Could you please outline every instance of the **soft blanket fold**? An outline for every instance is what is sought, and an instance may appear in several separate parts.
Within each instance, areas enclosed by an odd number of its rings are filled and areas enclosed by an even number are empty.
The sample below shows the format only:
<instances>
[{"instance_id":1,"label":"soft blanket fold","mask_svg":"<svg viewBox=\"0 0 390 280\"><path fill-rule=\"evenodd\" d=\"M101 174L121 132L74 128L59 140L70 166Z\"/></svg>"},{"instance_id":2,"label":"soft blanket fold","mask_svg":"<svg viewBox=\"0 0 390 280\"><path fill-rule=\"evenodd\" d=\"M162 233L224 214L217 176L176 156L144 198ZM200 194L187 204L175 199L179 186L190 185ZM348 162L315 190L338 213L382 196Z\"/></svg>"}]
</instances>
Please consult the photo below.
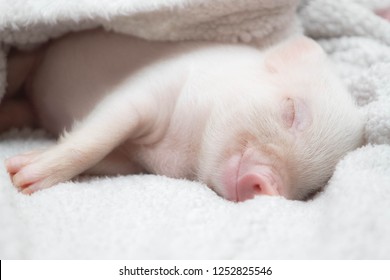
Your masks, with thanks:
<instances>
[{"instance_id":1,"label":"soft blanket fold","mask_svg":"<svg viewBox=\"0 0 390 280\"><path fill-rule=\"evenodd\" d=\"M349 154L337 165L335 173L324 190L308 202L289 201L279 197L261 197L239 204L226 201L200 183L149 175L125 176L105 178L81 178L77 181L64 183L37 193L30 197L19 194L12 186L3 166L0 166L0 259L32 259L61 258L122 259L191 258L196 259L237 258L313 259L320 258L390 258L390 23L374 14L373 10L390 6L390 0L304 0L298 5L298 0L163 0L143 1L47 0L15 1L0 0L0 97L5 92L6 52L11 45L27 48L68 32L99 26L152 40L185 40L196 39L251 43L264 46L287 37L302 30L321 44L335 62L340 75L359 104L367 113L366 137L368 145ZM19 131L14 130L0 136L0 159L31 149L50 145L54 142L44 132L27 130Z\"/></svg>"}]
</instances>

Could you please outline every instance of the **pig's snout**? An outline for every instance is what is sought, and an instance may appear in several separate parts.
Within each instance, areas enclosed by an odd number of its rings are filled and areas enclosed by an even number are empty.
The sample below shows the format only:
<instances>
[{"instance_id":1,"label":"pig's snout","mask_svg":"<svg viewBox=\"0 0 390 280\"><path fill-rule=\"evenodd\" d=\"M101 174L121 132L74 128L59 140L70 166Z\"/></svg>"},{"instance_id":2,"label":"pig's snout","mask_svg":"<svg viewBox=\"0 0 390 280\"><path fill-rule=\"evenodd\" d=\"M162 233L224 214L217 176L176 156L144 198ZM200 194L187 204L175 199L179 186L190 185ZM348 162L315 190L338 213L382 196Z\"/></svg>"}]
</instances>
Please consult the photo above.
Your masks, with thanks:
<instances>
[{"instance_id":1,"label":"pig's snout","mask_svg":"<svg viewBox=\"0 0 390 280\"><path fill-rule=\"evenodd\" d=\"M239 202L254 198L257 195L281 195L282 181L278 173L268 163L269 159L265 156L252 149L248 149L242 154L236 154L230 157L230 158L227 162L223 175L222 182L224 186L224 190L223 192L225 197L230 200Z\"/></svg>"},{"instance_id":2,"label":"pig's snout","mask_svg":"<svg viewBox=\"0 0 390 280\"><path fill-rule=\"evenodd\" d=\"M278 186L272 176L273 175L267 175L261 172L264 172L262 171L259 172L255 170L253 171L249 171L240 177L237 181L237 201L244 201L252 198L256 195L279 195Z\"/></svg>"}]
</instances>

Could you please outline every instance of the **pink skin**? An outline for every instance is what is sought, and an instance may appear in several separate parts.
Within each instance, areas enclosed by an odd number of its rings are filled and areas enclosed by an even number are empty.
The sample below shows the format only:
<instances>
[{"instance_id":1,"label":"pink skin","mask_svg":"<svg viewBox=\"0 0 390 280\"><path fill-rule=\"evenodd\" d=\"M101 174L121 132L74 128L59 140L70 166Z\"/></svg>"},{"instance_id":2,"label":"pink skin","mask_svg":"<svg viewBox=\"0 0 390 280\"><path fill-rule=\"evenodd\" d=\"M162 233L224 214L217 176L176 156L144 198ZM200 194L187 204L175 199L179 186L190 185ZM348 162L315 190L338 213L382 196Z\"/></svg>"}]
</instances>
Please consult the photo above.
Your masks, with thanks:
<instances>
[{"instance_id":1,"label":"pink skin","mask_svg":"<svg viewBox=\"0 0 390 280\"><path fill-rule=\"evenodd\" d=\"M7 170L11 177L13 184L20 189L22 193L26 194L30 194L39 189L35 183L39 183L40 178L36 174L36 173L24 167L28 165L31 161L39 152L28 152L30 153L23 154L7 159L6 159L5 163Z\"/></svg>"},{"instance_id":2,"label":"pink skin","mask_svg":"<svg viewBox=\"0 0 390 280\"><path fill-rule=\"evenodd\" d=\"M150 42L126 36L95 30L69 35L50 43L47 47L29 55L15 53L9 57L8 98L0 108L0 130L24 124L40 126L60 138L57 144L43 151L35 151L9 158L5 164L14 185L27 195L68 180L82 173L110 175L146 172L178 178L186 178L203 182L228 200L241 202L259 195L283 196L290 199L303 199L310 193L322 187L330 177L337 161L349 151L361 145L363 122L359 111L337 77L321 48L309 38L301 37L292 39L263 52L249 46L193 42L172 43ZM15 112L28 109L17 121L10 122L10 107ZM22 89L31 106L12 98Z\"/></svg>"},{"instance_id":3,"label":"pink skin","mask_svg":"<svg viewBox=\"0 0 390 280\"><path fill-rule=\"evenodd\" d=\"M382 9L375 12L376 14L389 21L390 21L390 8L384 8L386 9Z\"/></svg>"},{"instance_id":4,"label":"pink skin","mask_svg":"<svg viewBox=\"0 0 390 280\"><path fill-rule=\"evenodd\" d=\"M265 164L261 161L267 161L268 157L263 156L253 149L250 148L245 150L243 154L234 154L227 162L225 171L223 175L223 182L226 187L226 197L230 200L240 202L252 198L257 195L281 195L281 189L283 185L281 178L270 164Z\"/></svg>"}]
</instances>

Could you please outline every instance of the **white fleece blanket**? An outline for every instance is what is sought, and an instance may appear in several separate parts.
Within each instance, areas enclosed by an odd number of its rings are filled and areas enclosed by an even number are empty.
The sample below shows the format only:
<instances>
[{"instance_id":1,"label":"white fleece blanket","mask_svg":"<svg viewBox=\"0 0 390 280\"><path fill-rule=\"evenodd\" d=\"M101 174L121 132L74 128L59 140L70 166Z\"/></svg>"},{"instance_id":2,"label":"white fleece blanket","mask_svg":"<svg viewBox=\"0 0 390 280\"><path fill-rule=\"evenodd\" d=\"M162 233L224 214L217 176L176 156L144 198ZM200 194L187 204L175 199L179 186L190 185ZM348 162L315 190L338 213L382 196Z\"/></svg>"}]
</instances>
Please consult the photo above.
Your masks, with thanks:
<instances>
[{"instance_id":1,"label":"white fleece blanket","mask_svg":"<svg viewBox=\"0 0 390 280\"><path fill-rule=\"evenodd\" d=\"M5 87L5 55L9 45L29 46L70 31L103 25L107 28L151 39L169 40L200 39L252 42L263 45L279 40L303 28L308 35L318 40L336 63L343 79L358 102L367 112L366 138L368 145L350 153L337 165L335 173L324 190L308 202L291 201L278 197L259 197L243 203L234 203L224 200L200 183L151 175L126 176L106 178L81 178L76 182L67 182L29 196L20 195L11 184L3 166L0 164L0 259L248 259L311 259L390 258L390 23L374 15L372 9L390 6L390 0L305 0L300 4L297 18L294 14L297 1L285 0L119 0L115 1L77 0L0 0L0 97ZM0 159L28 150L53 144L53 140L40 131L10 131L0 137Z\"/></svg>"}]
</instances>

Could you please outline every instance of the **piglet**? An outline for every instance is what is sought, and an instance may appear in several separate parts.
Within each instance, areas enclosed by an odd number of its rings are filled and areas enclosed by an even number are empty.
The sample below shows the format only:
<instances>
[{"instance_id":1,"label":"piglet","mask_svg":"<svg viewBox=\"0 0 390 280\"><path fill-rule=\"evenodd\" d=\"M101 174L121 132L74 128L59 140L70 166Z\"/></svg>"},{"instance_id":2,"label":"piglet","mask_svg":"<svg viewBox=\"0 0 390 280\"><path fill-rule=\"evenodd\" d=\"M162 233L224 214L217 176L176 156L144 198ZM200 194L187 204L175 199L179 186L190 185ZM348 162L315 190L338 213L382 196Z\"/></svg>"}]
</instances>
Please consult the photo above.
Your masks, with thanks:
<instances>
[{"instance_id":1,"label":"piglet","mask_svg":"<svg viewBox=\"0 0 390 280\"><path fill-rule=\"evenodd\" d=\"M362 144L364 118L346 90L320 46L309 38L298 36L263 51L251 46L205 42L150 42L129 36L116 34L98 29L71 34L51 42L35 52L10 54L9 61L8 95L24 94L25 99L8 97L2 104L3 110L25 112L13 125L34 124L59 137L58 143L44 150L34 151L9 158L5 164L14 184L26 195L68 180L82 173L104 175L150 173L202 181L221 196L232 201L244 201L258 195L276 195L291 199L304 199L325 185L337 163L344 155Z\"/></svg>"}]
</instances>

